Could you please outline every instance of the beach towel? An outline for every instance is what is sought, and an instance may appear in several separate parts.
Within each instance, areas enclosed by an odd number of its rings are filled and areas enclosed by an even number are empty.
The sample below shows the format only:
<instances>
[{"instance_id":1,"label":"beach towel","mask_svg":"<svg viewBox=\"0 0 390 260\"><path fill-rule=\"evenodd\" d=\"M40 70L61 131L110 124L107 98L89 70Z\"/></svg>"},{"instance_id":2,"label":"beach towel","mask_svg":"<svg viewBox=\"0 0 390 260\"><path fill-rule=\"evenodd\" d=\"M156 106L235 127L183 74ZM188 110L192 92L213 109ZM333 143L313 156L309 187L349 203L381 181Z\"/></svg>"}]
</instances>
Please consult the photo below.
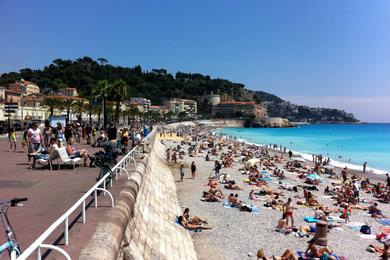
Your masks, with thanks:
<instances>
[{"instance_id":1,"label":"beach towel","mask_svg":"<svg viewBox=\"0 0 390 260\"><path fill-rule=\"evenodd\" d=\"M263 177L258 179L261 181L265 181L268 182L272 181L272 178L268 177Z\"/></svg>"},{"instance_id":2,"label":"beach towel","mask_svg":"<svg viewBox=\"0 0 390 260\"><path fill-rule=\"evenodd\" d=\"M316 218L309 216L305 217L304 216L304 221L310 223L314 223L318 221Z\"/></svg>"},{"instance_id":3,"label":"beach towel","mask_svg":"<svg viewBox=\"0 0 390 260\"><path fill-rule=\"evenodd\" d=\"M304 253L306 252L301 251L297 251L296 254L297 254L299 258L306 260L314 259L311 255Z\"/></svg>"},{"instance_id":4,"label":"beach towel","mask_svg":"<svg viewBox=\"0 0 390 260\"><path fill-rule=\"evenodd\" d=\"M365 225L364 223L356 222L349 222L351 223L347 223L346 226L350 228L350 229L354 231L359 231L360 233L360 230L361 226Z\"/></svg>"},{"instance_id":5,"label":"beach towel","mask_svg":"<svg viewBox=\"0 0 390 260\"><path fill-rule=\"evenodd\" d=\"M239 208L239 206L235 206L231 205L228 201L223 201L222 204L223 207L228 208Z\"/></svg>"},{"instance_id":6,"label":"beach towel","mask_svg":"<svg viewBox=\"0 0 390 260\"><path fill-rule=\"evenodd\" d=\"M374 234L359 234L360 237L364 239L376 239L376 235Z\"/></svg>"},{"instance_id":7,"label":"beach towel","mask_svg":"<svg viewBox=\"0 0 390 260\"><path fill-rule=\"evenodd\" d=\"M377 219L377 223L378 222L383 225L388 226L390 226L390 219L382 218L381 219Z\"/></svg>"}]
</instances>

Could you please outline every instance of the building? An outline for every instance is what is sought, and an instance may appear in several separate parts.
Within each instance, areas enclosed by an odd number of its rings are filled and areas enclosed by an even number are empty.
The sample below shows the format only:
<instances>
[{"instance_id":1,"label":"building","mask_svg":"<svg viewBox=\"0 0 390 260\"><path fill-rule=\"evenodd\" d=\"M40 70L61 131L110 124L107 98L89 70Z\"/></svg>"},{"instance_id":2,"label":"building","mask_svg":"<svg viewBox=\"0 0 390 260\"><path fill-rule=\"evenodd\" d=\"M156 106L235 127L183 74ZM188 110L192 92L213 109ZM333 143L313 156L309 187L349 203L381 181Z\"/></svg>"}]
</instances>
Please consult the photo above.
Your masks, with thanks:
<instances>
[{"instance_id":1,"label":"building","mask_svg":"<svg viewBox=\"0 0 390 260\"><path fill-rule=\"evenodd\" d=\"M146 112L150 110L151 104L151 100L145 98L137 97L133 97L135 98L130 98L130 107L134 107L138 108L138 110L142 112Z\"/></svg>"},{"instance_id":2,"label":"building","mask_svg":"<svg viewBox=\"0 0 390 260\"><path fill-rule=\"evenodd\" d=\"M5 98L5 94L6 88L0 86L0 121L4 121L5 120L4 115L4 108Z\"/></svg>"},{"instance_id":3,"label":"building","mask_svg":"<svg viewBox=\"0 0 390 260\"><path fill-rule=\"evenodd\" d=\"M249 102L231 101L227 101L225 102L221 102L221 103L217 105L212 107L212 115L218 117L228 117L226 118L232 117L253 116L257 115L256 114L256 106L255 102Z\"/></svg>"},{"instance_id":4,"label":"building","mask_svg":"<svg viewBox=\"0 0 390 260\"><path fill-rule=\"evenodd\" d=\"M221 100L221 98L219 94L213 94L213 92L212 92L208 95L204 95L203 97L203 101L207 103L208 105L215 106L219 104L220 104Z\"/></svg>"},{"instance_id":5,"label":"building","mask_svg":"<svg viewBox=\"0 0 390 260\"><path fill-rule=\"evenodd\" d=\"M187 114L194 115L197 113L197 102L193 100L185 99L173 99L169 100L169 107L170 111L177 115L183 112Z\"/></svg>"},{"instance_id":6,"label":"building","mask_svg":"<svg viewBox=\"0 0 390 260\"><path fill-rule=\"evenodd\" d=\"M39 94L40 92L40 88L35 83L22 79L18 82L16 82L8 85L8 89L12 91L15 91L20 92L25 95Z\"/></svg>"},{"instance_id":7,"label":"building","mask_svg":"<svg viewBox=\"0 0 390 260\"><path fill-rule=\"evenodd\" d=\"M63 88L58 90L58 94L60 95L67 96L71 96L75 97L79 96L76 88L70 87L66 88Z\"/></svg>"}]
</instances>

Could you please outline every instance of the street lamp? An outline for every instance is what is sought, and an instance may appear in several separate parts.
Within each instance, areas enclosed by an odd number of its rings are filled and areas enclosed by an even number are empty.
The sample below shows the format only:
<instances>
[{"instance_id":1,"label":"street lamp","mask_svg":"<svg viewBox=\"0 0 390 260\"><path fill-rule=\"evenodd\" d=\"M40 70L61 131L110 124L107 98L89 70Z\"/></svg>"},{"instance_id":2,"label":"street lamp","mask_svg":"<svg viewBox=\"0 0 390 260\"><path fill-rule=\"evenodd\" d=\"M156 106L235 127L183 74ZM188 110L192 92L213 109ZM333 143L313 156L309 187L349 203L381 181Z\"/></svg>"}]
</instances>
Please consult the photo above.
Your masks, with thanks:
<instances>
[{"instance_id":1,"label":"street lamp","mask_svg":"<svg viewBox=\"0 0 390 260\"><path fill-rule=\"evenodd\" d=\"M35 117L35 100L36 96L34 95L32 95L33 103L32 119L33 121Z\"/></svg>"}]
</instances>

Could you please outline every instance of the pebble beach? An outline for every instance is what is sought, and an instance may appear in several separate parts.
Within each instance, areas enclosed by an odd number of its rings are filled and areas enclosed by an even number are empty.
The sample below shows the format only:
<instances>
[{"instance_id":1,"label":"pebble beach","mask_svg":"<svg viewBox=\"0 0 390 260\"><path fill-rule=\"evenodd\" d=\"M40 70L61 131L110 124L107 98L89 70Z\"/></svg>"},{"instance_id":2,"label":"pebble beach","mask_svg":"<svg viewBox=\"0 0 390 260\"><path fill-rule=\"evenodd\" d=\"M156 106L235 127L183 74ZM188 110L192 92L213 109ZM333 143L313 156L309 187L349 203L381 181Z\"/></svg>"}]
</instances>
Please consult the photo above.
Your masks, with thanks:
<instances>
[{"instance_id":1,"label":"pebble beach","mask_svg":"<svg viewBox=\"0 0 390 260\"><path fill-rule=\"evenodd\" d=\"M248 177L240 172L243 167L239 157L234 158L234 164L228 168L222 168L221 174L228 174L243 190L231 190L225 189L223 184L219 184L225 198L231 193L238 194L238 198L247 204L256 206L259 212L243 212L235 208L224 207L221 202L206 202L201 200L203 191L209 190L207 183L214 167L214 161L221 158L217 156L211 157L211 161L204 160L208 151L203 151L191 158L187 152L182 159L178 159L177 164L170 163L176 184L179 202L182 208L190 208L191 215L205 218L212 229L199 232L191 232L197 254L199 259L256 259L257 251L262 248L267 256L281 256L286 249L290 249L295 252L306 250L308 241L313 237L297 237L294 232L286 235L274 230L282 215L281 211L263 206L268 196L259 196L259 200L255 201L249 199L248 194L254 187L243 181ZM340 213L331 213L330 216L341 226L329 230L327 234L328 245L338 256L342 256L346 259L378 259L378 254L365 251L370 244L381 246L374 236L364 236L349 224L347 226L343 219L339 219ZM271 157L276 154L283 155L285 159L280 164L275 164L276 168L284 170L286 178L282 180L276 177L272 177L268 184L274 190L284 192L280 198L284 201L291 197L294 208L294 226L298 227L302 225L315 225L315 223L306 223L303 217L314 216L315 209L307 206L297 205L297 201L302 199L303 192L300 187L297 192L285 190L280 188L281 183L294 186L306 185L303 180L298 178L296 172L289 172L283 169L283 165L287 162L288 155L273 150L269 150ZM371 226L371 234L380 233L385 227L367 213L367 211L354 209L350 219L350 223L363 223ZM324 195L325 187L341 181L337 179L330 179L325 175L321 175L321 183L316 186L318 190L312 191L319 203L329 207L334 207L335 201ZM368 206L375 201L371 194L360 191L360 198L364 198L367 202L359 205ZM168 149L180 145L180 139L162 140ZM181 162L187 166L184 170L185 174L183 182L180 182L178 166ZM197 167L196 178L192 180L189 166L194 161ZM385 216L390 210L389 204L378 204ZM185 143L182 147L186 152L190 146ZM307 167L314 167L313 162L306 162ZM226 145L220 153L227 152ZM336 168L336 172L341 170Z\"/></svg>"}]
</instances>

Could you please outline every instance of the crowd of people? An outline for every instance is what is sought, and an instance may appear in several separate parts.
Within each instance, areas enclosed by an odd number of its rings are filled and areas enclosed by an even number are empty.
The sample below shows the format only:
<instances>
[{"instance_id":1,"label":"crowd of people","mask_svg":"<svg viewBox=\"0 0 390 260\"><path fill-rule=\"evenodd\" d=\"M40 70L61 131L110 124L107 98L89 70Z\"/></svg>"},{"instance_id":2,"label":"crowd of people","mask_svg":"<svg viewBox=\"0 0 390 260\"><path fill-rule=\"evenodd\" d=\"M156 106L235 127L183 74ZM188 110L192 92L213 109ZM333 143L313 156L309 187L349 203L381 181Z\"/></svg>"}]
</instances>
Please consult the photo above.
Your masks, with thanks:
<instances>
[{"instance_id":1,"label":"crowd of people","mask_svg":"<svg viewBox=\"0 0 390 260\"><path fill-rule=\"evenodd\" d=\"M277 222L275 230L287 235L292 233L299 237L310 237L307 250L301 254L307 259L311 257L325 259L340 259L340 257L328 247L318 245L314 235L316 231L315 221L326 221L328 231L349 224L353 218L353 211L358 210L365 211L371 217L379 220L384 219L386 215L377 203L390 203L390 178L388 174L386 183L375 181L353 174L346 168L340 170L340 176L336 174L337 169L330 165L330 159L319 155L313 155L313 162L293 157L293 153L284 147L274 146L262 146L240 142L213 134L206 128L193 127L181 128L183 138L181 143L167 149L167 161L180 164L181 181L185 175L184 158L201 157L213 164L213 170L208 179L206 190L202 191L201 200L205 202L217 202L237 208L252 206L233 191L243 190L242 186L230 175L222 173L225 169L237 167L244 178L243 183L251 188L247 198L250 202L263 201L264 206L280 211L282 216ZM299 210L299 206L313 209L313 216L308 217L309 225L296 226L295 211ZM370 246L370 250L377 251L384 260L389 253L390 233L385 232L384 236L388 238L389 242L382 246ZM297 259L294 251L288 249L279 259ZM264 250L259 250L258 259L271 259L264 255ZM370 194L375 200L368 200L362 197L361 193ZM330 203L325 203L317 197L322 196L328 198ZM276 188L269 184L276 180L279 184ZM224 196L224 189L230 191ZM295 186L287 182L296 182ZM323 189L325 183L331 183ZM329 181L323 182L326 177Z\"/></svg>"},{"instance_id":2,"label":"crowd of people","mask_svg":"<svg viewBox=\"0 0 390 260\"><path fill-rule=\"evenodd\" d=\"M131 126L118 129L114 123L110 124L107 129L89 124L79 123L81 122L68 123L64 126L60 121L55 126L51 126L48 120L41 129L35 121L30 126L24 123L23 132L21 139L22 149L23 153L27 146L27 157L29 168L36 168L36 162L46 161L54 151L64 146L68 155L70 158L82 158L84 167L93 167L94 158L92 152L85 148L77 148L77 146L82 146L89 145L93 147L100 147L104 142L109 142L114 146L121 149L124 154L129 149L139 144L144 136L148 134L150 130L148 126L142 126L139 124L134 124ZM10 144L10 151L17 151L17 133L14 127L11 127L8 132L8 136Z\"/></svg>"}]
</instances>

